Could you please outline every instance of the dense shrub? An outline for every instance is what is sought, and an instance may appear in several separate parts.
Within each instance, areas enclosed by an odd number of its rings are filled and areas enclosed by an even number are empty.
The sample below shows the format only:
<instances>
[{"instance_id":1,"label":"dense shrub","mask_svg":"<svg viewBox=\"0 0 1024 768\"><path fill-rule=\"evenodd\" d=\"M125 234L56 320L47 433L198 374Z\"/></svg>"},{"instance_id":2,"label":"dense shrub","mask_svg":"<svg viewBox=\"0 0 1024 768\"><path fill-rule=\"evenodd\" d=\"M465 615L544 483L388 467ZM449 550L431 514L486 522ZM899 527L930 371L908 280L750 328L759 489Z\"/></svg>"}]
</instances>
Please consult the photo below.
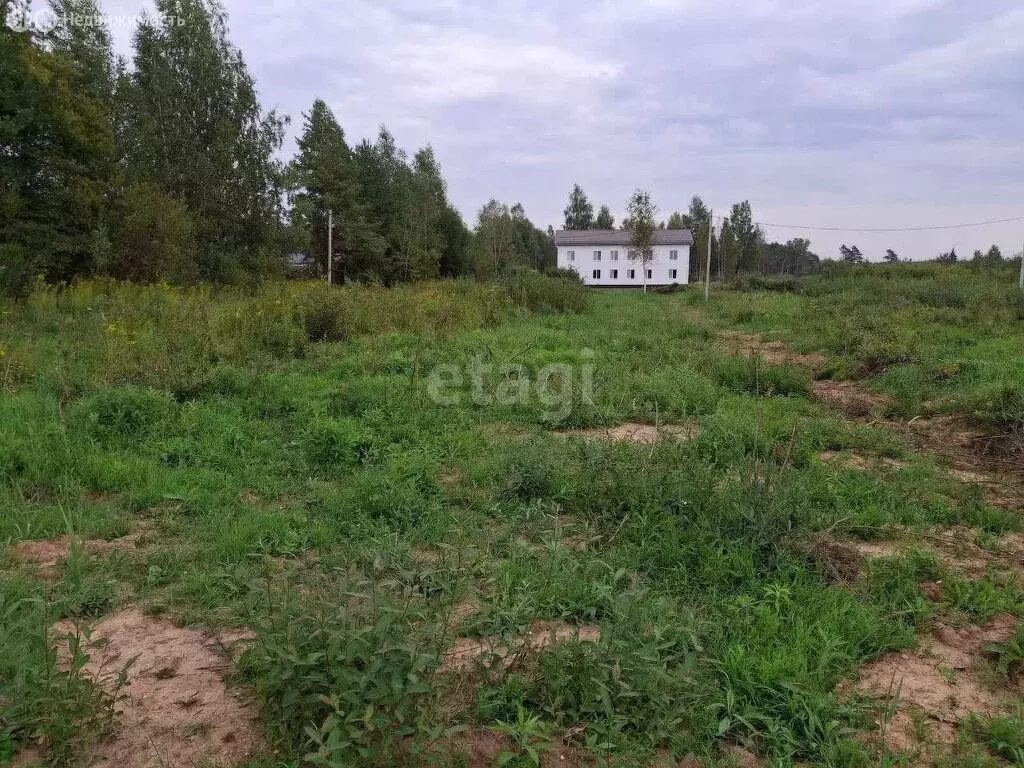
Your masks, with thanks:
<instances>
[{"instance_id":1,"label":"dense shrub","mask_svg":"<svg viewBox=\"0 0 1024 768\"><path fill-rule=\"evenodd\" d=\"M194 226L185 204L168 195L155 185L147 183L129 185L122 201L122 218L113 250L111 263L97 266L120 278L141 282L153 282L164 280L174 283L191 283L199 278L199 266L195 256L197 249Z\"/></svg>"},{"instance_id":2,"label":"dense shrub","mask_svg":"<svg viewBox=\"0 0 1024 768\"><path fill-rule=\"evenodd\" d=\"M0 244L0 296L9 296L15 298L24 298L31 293L34 283L34 272L32 262L27 250L20 246L13 244Z\"/></svg>"},{"instance_id":3,"label":"dense shrub","mask_svg":"<svg viewBox=\"0 0 1024 768\"><path fill-rule=\"evenodd\" d=\"M87 432L105 441L126 441L135 440L148 436L157 424L170 417L176 407L170 393L144 388L130 386L104 390L79 404L76 417Z\"/></svg>"},{"instance_id":4,"label":"dense shrub","mask_svg":"<svg viewBox=\"0 0 1024 768\"><path fill-rule=\"evenodd\" d=\"M525 268L515 268L503 274L500 281L507 289L515 304L537 312L552 311L583 312L589 304L589 292L573 270L573 276L564 276L560 274L554 277L547 277L533 270Z\"/></svg>"},{"instance_id":5,"label":"dense shrub","mask_svg":"<svg viewBox=\"0 0 1024 768\"><path fill-rule=\"evenodd\" d=\"M255 363L305 356L311 343L401 332L440 337L475 328L492 327L528 311L583 311L587 306L587 290L580 284L526 270L499 284L460 280L405 284L396 287L354 286L328 288L320 282L275 281L253 289L196 287L181 288L162 283L142 285L106 280L83 281L68 287L36 286L17 307L0 308L0 347L4 362L0 367L0 385L10 390L39 378L61 390L77 392L105 385L137 384L180 392L195 392L220 362ZM54 343L55 329L63 333L66 343Z\"/></svg>"}]
</instances>

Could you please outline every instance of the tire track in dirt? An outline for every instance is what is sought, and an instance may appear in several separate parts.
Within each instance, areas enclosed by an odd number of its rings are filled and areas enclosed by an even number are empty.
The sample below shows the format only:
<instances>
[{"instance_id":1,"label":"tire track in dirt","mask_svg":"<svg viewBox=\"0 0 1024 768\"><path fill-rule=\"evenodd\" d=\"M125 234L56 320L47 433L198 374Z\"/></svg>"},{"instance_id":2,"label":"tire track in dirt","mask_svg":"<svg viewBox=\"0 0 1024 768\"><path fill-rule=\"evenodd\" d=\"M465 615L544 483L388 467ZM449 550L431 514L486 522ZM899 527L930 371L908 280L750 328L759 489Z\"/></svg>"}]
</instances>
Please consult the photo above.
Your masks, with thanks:
<instances>
[{"instance_id":1,"label":"tire track in dirt","mask_svg":"<svg viewBox=\"0 0 1024 768\"><path fill-rule=\"evenodd\" d=\"M856 382L815 378L811 385L811 394L814 399L842 413L848 420L884 428L900 434L912 444L918 453L941 457L953 465L949 474L960 482L981 486L990 504L1011 511L1024 512L1024 457L1002 456L1008 436L970 424L965 416L957 414L914 418L906 422L884 416L884 411L895 402L889 395L870 392ZM719 334L719 339L731 353L744 356L759 356L771 365L788 364L806 368L817 374L826 359L821 353L802 354L791 351L785 343L777 341L765 341L757 334L727 331Z\"/></svg>"},{"instance_id":2,"label":"tire track in dirt","mask_svg":"<svg viewBox=\"0 0 1024 768\"><path fill-rule=\"evenodd\" d=\"M1018 632L1019 622L1015 616L1001 615L981 626L953 627L939 621L919 637L915 648L887 654L862 667L856 680L838 685L836 692L844 696L870 696L894 709L877 719L879 730L865 739L882 753L903 753L916 765L931 765L935 758L953 754L959 723L973 714L992 716L1008 711L1024 694L1019 679L996 686L985 648L991 643L1005 643ZM810 394L816 400L842 413L850 421L882 427L902 435L920 453L940 457L953 466L947 474L962 482L982 487L991 505L1017 512L1024 510L1024 462L1005 459L993 449L1000 436L971 425L963 415L917 417L907 422L885 417L885 412L894 402L890 396L868 391L855 382L814 380ZM921 534L900 529L894 542L841 542L824 533L809 542L808 554L838 583L850 585L862 578L866 559L898 556L911 547L923 545L937 554L943 566L970 579L981 579L996 561L1024 578L1024 541L1018 533L1005 536L1001 552L988 552L975 544L976 531L957 526ZM824 356L795 354L782 342L764 342L759 335L730 332L718 336L733 354L762 357L768 364L790 364L820 372ZM907 465L891 459L825 452L819 458L829 464L862 471L890 471L904 469ZM921 591L931 600L941 600L941 584L920 584Z\"/></svg>"}]
</instances>

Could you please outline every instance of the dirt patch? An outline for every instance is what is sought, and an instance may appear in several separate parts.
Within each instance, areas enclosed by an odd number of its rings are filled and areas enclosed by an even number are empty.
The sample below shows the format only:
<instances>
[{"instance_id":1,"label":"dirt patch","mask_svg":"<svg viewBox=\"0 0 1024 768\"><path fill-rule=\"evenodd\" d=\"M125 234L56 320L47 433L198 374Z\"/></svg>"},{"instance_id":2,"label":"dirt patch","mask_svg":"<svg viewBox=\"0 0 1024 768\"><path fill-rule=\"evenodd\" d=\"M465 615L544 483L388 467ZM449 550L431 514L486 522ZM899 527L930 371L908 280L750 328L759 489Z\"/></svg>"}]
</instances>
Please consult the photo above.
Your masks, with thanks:
<instances>
[{"instance_id":1,"label":"dirt patch","mask_svg":"<svg viewBox=\"0 0 1024 768\"><path fill-rule=\"evenodd\" d=\"M556 434L581 438L585 440L597 441L623 442L644 445L652 445L663 439L685 442L695 439L701 432L700 426L694 423L678 425L655 425L635 423L625 423L615 427L588 429L560 430Z\"/></svg>"},{"instance_id":2,"label":"dirt patch","mask_svg":"<svg viewBox=\"0 0 1024 768\"><path fill-rule=\"evenodd\" d=\"M824 462L839 467L864 471L877 471L881 469L896 470L906 469L910 466L908 463L886 457L866 456L854 453L844 453L827 451L821 453L818 458Z\"/></svg>"},{"instance_id":3,"label":"dirt patch","mask_svg":"<svg viewBox=\"0 0 1024 768\"><path fill-rule=\"evenodd\" d=\"M45 571L54 571L71 555L71 538L67 534L55 539L18 541L12 544L10 550L12 557L16 561L34 565ZM86 540L82 542L82 549L88 554L103 557L119 551L129 551L137 548L144 543L143 539L149 531L139 530L128 535L110 540Z\"/></svg>"},{"instance_id":4,"label":"dirt patch","mask_svg":"<svg viewBox=\"0 0 1024 768\"><path fill-rule=\"evenodd\" d=\"M263 739L254 724L255 708L227 686L223 678L229 662L213 650L210 637L194 630L180 628L165 619L148 616L135 607L110 615L92 626L92 638L103 646L92 650L85 671L105 687L112 688L118 672L128 665L128 683L120 691L115 705L122 722L112 738L95 748L96 764L125 768L151 768L155 766L192 766L211 762L228 764L241 763L263 748ZM56 629L63 633L75 630L65 623Z\"/></svg>"},{"instance_id":5,"label":"dirt patch","mask_svg":"<svg viewBox=\"0 0 1024 768\"><path fill-rule=\"evenodd\" d=\"M527 634L511 639L491 637L479 638L457 638L446 653L441 666L441 672L472 668L478 663L486 667L498 666L506 668L515 665L525 653L540 651L548 647L573 642L598 642L601 633L597 627L588 625L574 626L561 622L537 621L532 624Z\"/></svg>"},{"instance_id":6,"label":"dirt patch","mask_svg":"<svg viewBox=\"0 0 1024 768\"><path fill-rule=\"evenodd\" d=\"M486 730L475 730L456 734L445 741L437 750L440 754L455 758L451 764L467 765L471 768L490 768L498 764L499 757L502 752L512 752L513 748L509 740L502 734ZM551 740L551 749L540 752L540 764L542 768L576 768L592 765L594 761L582 751L568 745L556 738Z\"/></svg>"},{"instance_id":7,"label":"dirt patch","mask_svg":"<svg viewBox=\"0 0 1024 768\"><path fill-rule=\"evenodd\" d=\"M910 757L909 766L931 766L935 759L951 753L957 741L957 730L954 725L940 721L918 712L911 713L905 709L898 709L885 724L883 740L881 717L876 722L876 731L866 736L865 741L888 754L902 754Z\"/></svg>"},{"instance_id":8,"label":"dirt patch","mask_svg":"<svg viewBox=\"0 0 1024 768\"><path fill-rule=\"evenodd\" d=\"M410 551L410 555L412 559L417 565L426 566L433 566L437 564L441 558L441 554L435 549L419 546L414 546Z\"/></svg>"},{"instance_id":9,"label":"dirt patch","mask_svg":"<svg viewBox=\"0 0 1024 768\"><path fill-rule=\"evenodd\" d=\"M873 558L890 557L902 554L904 547L897 541L876 541L842 540L834 538L827 534L819 534L804 542L798 542L794 549L815 562L819 569L825 573L833 583L844 584L851 584L861 579L864 573L866 560Z\"/></svg>"},{"instance_id":10,"label":"dirt patch","mask_svg":"<svg viewBox=\"0 0 1024 768\"><path fill-rule=\"evenodd\" d=\"M863 573L866 560L874 558L899 557L916 548L935 554L943 568L971 580L977 580L986 576L991 570L1016 572L1024 580L1024 534L1015 533L1005 535L993 550L983 548L977 544L978 530L964 526L935 527L922 532L896 526L886 529L893 539L869 541L839 539L827 534L820 534L805 541L796 543L795 549L814 560L836 583L851 583L857 581ZM941 601L941 581L921 584L927 596L937 602Z\"/></svg>"},{"instance_id":11,"label":"dirt patch","mask_svg":"<svg viewBox=\"0 0 1024 768\"><path fill-rule=\"evenodd\" d=\"M1019 569L1021 564L1020 559L1005 551L993 552L983 549L976 543L978 531L964 526L953 526L933 529L922 535L924 546L937 553L941 564L948 569L970 578L982 578L992 566L1005 568L1015 566Z\"/></svg>"},{"instance_id":12,"label":"dirt patch","mask_svg":"<svg viewBox=\"0 0 1024 768\"><path fill-rule=\"evenodd\" d=\"M1009 534L1002 539L994 552L977 545L977 530L964 526L934 527L922 533L897 526L887 530L894 539L876 541L842 540L826 535L814 537L796 548L810 555L835 581L846 583L855 581L863 571L864 563L867 559L904 556L912 547L934 553L944 568L968 579L977 580L987 575L991 569L1021 573L1024 584L1024 534ZM941 582L934 582L931 587L923 583L922 588L927 594L941 587Z\"/></svg>"},{"instance_id":13,"label":"dirt patch","mask_svg":"<svg viewBox=\"0 0 1024 768\"><path fill-rule=\"evenodd\" d=\"M1011 691L996 691L982 682L980 654L987 643L1007 641L1016 630L1017 620L1011 616L999 616L984 626L958 629L941 626L931 635L923 639L915 650L892 653L862 668L860 677L854 687L857 692L881 698L899 696L900 707L912 706L941 722L955 724L972 713L992 715L1004 710L1015 696Z\"/></svg>"},{"instance_id":14,"label":"dirt patch","mask_svg":"<svg viewBox=\"0 0 1024 768\"><path fill-rule=\"evenodd\" d=\"M439 478L441 484L446 488L452 488L457 486L464 480L464 474L462 470L457 468L445 470Z\"/></svg>"},{"instance_id":15,"label":"dirt patch","mask_svg":"<svg viewBox=\"0 0 1024 768\"><path fill-rule=\"evenodd\" d=\"M744 748L736 745L728 745L723 747L723 752L726 757L731 759L734 765L738 768L758 768L761 764L759 760L755 754Z\"/></svg>"},{"instance_id":16,"label":"dirt patch","mask_svg":"<svg viewBox=\"0 0 1024 768\"><path fill-rule=\"evenodd\" d=\"M984 452L986 444L995 436L992 432L971 425L963 416L955 415L938 416L913 419L906 424L909 431L914 434L920 445L937 447L945 451L972 453Z\"/></svg>"},{"instance_id":17,"label":"dirt patch","mask_svg":"<svg viewBox=\"0 0 1024 768\"><path fill-rule=\"evenodd\" d=\"M860 419L877 415L877 412L892 404L893 400L889 395L871 393L863 390L856 383L848 381L824 380L812 381L811 389L813 397L828 406L840 411L850 418Z\"/></svg>"},{"instance_id":18,"label":"dirt patch","mask_svg":"<svg viewBox=\"0 0 1024 768\"><path fill-rule=\"evenodd\" d=\"M522 425L505 422L490 422L478 424L476 429L479 434L488 439L517 440L526 440L534 437L536 433Z\"/></svg>"},{"instance_id":19,"label":"dirt patch","mask_svg":"<svg viewBox=\"0 0 1024 768\"><path fill-rule=\"evenodd\" d=\"M760 356L769 364L775 365L786 364L797 365L812 368L818 368L827 360L822 353L802 354L791 351L786 343L779 341L764 341L759 334L752 334L733 331L723 331L717 336L731 354L746 357Z\"/></svg>"},{"instance_id":20,"label":"dirt patch","mask_svg":"<svg viewBox=\"0 0 1024 768\"><path fill-rule=\"evenodd\" d=\"M884 425L906 434L919 451L944 456L954 465L949 474L961 482L979 485L984 489L988 502L994 506L1015 511L1024 511L1024 462L1018 457L1006 454L1005 436L976 426L959 414L925 418L916 418L907 423L889 422Z\"/></svg>"},{"instance_id":21,"label":"dirt patch","mask_svg":"<svg viewBox=\"0 0 1024 768\"><path fill-rule=\"evenodd\" d=\"M920 452L940 455L952 460L959 480L982 486L991 505L1015 511L1024 510L1024 427L1003 434L971 424L965 416L956 414L917 417L908 422L884 419L880 414L895 402L889 395L867 392L858 382L819 380L812 383L812 394L814 398L855 420L867 420L908 436ZM823 360L822 356L793 354L783 342L763 342L758 335L728 331L718 337L733 351L739 354L760 354L770 363L786 362L814 367ZM925 410L933 410L937 403L925 403Z\"/></svg>"},{"instance_id":22,"label":"dirt patch","mask_svg":"<svg viewBox=\"0 0 1024 768\"><path fill-rule=\"evenodd\" d=\"M984 472L973 469L953 469L949 471L951 477L963 483L977 485L983 489L988 503L996 507L1013 511L1024 512L1024 471L1017 477L989 472ZM976 458L966 455L960 458L954 457L955 463L960 466L976 466L978 462Z\"/></svg>"}]
</instances>

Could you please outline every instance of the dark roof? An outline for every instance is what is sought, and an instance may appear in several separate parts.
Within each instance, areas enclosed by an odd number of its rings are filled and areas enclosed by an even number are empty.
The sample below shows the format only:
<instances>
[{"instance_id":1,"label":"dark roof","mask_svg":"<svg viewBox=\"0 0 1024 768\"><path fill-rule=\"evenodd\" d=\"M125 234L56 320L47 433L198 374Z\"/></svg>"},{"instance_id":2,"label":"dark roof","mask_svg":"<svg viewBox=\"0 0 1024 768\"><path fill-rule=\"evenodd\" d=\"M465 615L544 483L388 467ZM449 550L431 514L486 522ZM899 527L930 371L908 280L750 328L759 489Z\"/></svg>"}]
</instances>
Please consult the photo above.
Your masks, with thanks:
<instances>
[{"instance_id":1,"label":"dark roof","mask_svg":"<svg viewBox=\"0 0 1024 768\"><path fill-rule=\"evenodd\" d=\"M556 245L565 246L587 246L594 245L611 246L615 245L628 246L630 242L631 232L624 230L592 230L561 230L555 232L554 241ZM687 229L674 230L658 229L655 233L655 245L692 245L693 239L691 231Z\"/></svg>"}]
</instances>

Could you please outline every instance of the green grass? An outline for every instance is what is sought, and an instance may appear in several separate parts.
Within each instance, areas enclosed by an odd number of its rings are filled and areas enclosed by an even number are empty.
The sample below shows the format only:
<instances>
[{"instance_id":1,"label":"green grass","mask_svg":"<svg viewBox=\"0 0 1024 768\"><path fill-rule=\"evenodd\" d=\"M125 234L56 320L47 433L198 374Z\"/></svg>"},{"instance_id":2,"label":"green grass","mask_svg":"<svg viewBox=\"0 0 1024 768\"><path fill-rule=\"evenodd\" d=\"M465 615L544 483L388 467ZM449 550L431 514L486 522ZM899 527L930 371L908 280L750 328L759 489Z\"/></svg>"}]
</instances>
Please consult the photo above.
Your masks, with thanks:
<instances>
[{"instance_id":1,"label":"green grass","mask_svg":"<svg viewBox=\"0 0 1024 768\"><path fill-rule=\"evenodd\" d=\"M926 558L876 562L860 587L835 586L799 544L820 531L847 538L890 525L967 524L998 534L1023 528L1017 516L990 509L976 490L947 480L940 466L882 428L850 423L808 398L809 372L734 358L714 340L718 328L741 328L791 340L801 351L825 350L833 376L866 375L909 415L933 400L1003 425L1020 419L1022 324L994 279L950 274L855 276L801 282L796 292L717 293L707 309L698 295L589 294L570 283L517 274L504 285L447 282L387 290L272 283L255 294L87 283L4 306L0 326L0 542L59 536L70 526L84 538L114 538L144 520L155 543L114 557L86 556L49 583L24 566L0 559L0 594L13 626L31 626L37 640L10 640L2 668L62 680L63 689L33 688L33 710L0 711L0 740L19 748L47 733L55 764L80 745L82 723L52 722L69 697L96 697L88 682L59 675L41 629L61 616L99 616L131 600L190 622L251 626L261 639L242 660L241 675L260 695L267 736L283 759L325 765L408 762L435 751L447 728L495 728L510 735L509 757L528 765L553 735L611 761L643 763L660 748L713 760L725 741L741 744L780 765L869 766L878 761L856 735L874 727L866 708L833 692L867 660L913 643L914 631L937 611L916 588L938 566ZM470 676L472 691L452 698L450 676L438 675L443 642L454 634L513 638L538 620L600 625L600 641L552 647L517 669ZM522 365L534 384L546 366L564 365L575 375L560 408L538 399L479 401L469 380L452 387L458 402L440 406L429 397L428 376L438 366L493 365L480 379L491 394L508 379L501 365ZM554 435L551 428L608 426L628 421L699 424L697 439L638 447ZM945 603L974 620L1021 609L1020 591L992 580L947 584ZM908 467L883 473L836 468L817 459L827 449L900 457ZM461 627L452 626L453 606L468 598L476 602ZM594 366L592 400L580 390L585 365ZM955 360L957 371L921 378Z\"/></svg>"},{"instance_id":2,"label":"green grass","mask_svg":"<svg viewBox=\"0 0 1024 768\"><path fill-rule=\"evenodd\" d=\"M884 267L875 265L832 276L809 278L794 284L791 292L724 293L711 308L719 323L765 333L792 341L798 351L822 350L830 355L830 371L839 378L871 379L871 387L894 396L898 413L905 416L933 413L966 413L982 422L1004 428L1018 427L1024 420L1024 334L1024 293L1017 289L1016 274L1011 268L992 270L969 266L901 265ZM697 296L691 296L691 303L700 304Z\"/></svg>"}]
</instances>

